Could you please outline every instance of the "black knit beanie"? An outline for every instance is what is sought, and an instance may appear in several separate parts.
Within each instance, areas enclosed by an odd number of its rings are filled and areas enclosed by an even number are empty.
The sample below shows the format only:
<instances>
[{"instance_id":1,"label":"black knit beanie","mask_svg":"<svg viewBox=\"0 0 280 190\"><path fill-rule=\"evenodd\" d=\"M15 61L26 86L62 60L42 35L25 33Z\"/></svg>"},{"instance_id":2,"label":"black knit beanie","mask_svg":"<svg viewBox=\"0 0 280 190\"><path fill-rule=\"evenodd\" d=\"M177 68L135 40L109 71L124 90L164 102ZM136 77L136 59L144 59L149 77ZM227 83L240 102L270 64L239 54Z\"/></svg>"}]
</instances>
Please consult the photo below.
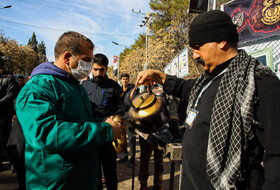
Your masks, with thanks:
<instances>
[{"instance_id":1,"label":"black knit beanie","mask_svg":"<svg viewBox=\"0 0 280 190\"><path fill-rule=\"evenodd\" d=\"M224 12L219 10L212 10L214 11L210 11L203 13L202 13L195 18L191 24L189 30L189 46L190 46L207 43L208 42L217 42L221 41L238 42L238 35L236 27L233 23L230 16Z\"/></svg>"}]
</instances>

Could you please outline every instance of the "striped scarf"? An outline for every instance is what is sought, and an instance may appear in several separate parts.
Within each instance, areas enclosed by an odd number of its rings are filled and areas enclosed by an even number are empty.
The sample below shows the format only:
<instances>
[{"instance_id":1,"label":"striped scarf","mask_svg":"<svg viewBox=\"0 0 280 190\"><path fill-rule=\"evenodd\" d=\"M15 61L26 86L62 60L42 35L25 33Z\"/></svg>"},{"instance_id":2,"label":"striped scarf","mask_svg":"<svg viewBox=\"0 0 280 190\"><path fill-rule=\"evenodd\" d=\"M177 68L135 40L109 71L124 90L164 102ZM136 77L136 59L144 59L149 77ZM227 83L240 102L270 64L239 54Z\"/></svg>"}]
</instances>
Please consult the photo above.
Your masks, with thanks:
<instances>
[{"instance_id":1,"label":"striped scarf","mask_svg":"<svg viewBox=\"0 0 280 190\"><path fill-rule=\"evenodd\" d=\"M255 86L255 75L259 75L265 73L272 75L272 71L247 54L244 50L240 50L238 55L232 60L222 78L218 88L214 102L213 111L211 116L208 142L207 153L206 171L214 188L218 190L237 189L235 185L240 173L241 165L241 155L242 149L246 149L247 141L253 138L253 134L251 130L251 125L254 120L253 110L254 106ZM189 111L195 99L207 80L207 76L204 72L197 80L191 92L188 105L187 112Z\"/></svg>"}]
</instances>

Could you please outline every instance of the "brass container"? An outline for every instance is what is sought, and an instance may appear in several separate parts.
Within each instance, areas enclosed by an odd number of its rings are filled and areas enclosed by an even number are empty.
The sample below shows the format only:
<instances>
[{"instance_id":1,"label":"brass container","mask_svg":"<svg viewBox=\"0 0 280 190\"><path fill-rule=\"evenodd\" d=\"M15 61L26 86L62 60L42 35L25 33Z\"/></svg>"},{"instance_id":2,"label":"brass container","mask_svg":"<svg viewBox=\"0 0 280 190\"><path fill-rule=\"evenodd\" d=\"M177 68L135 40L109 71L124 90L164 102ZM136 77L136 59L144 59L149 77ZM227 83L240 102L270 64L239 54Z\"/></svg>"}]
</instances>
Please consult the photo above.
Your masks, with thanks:
<instances>
[{"instance_id":1,"label":"brass container","mask_svg":"<svg viewBox=\"0 0 280 190\"><path fill-rule=\"evenodd\" d=\"M124 125L124 120L122 116L118 115L114 115L112 119L114 122L118 122L123 126L123 130L122 134L120 138L118 138L112 142L113 145L117 153L118 152L125 152L127 148L126 131L126 127L122 125Z\"/></svg>"},{"instance_id":2,"label":"brass container","mask_svg":"<svg viewBox=\"0 0 280 190\"><path fill-rule=\"evenodd\" d=\"M149 85L148 88L148 92L137 95L132 101L132 96L135 90L138 86L136 86L133 90L130 95L130 99L132 107L130 108L129 113L129 117L131 121L133 126L140 131L140 132L150 134L148 133L153 133L158 131L164 126L167 121L168 117L167 116L167 110L165 102L162 95L154 95Z\"/></svg>"},{"instance_id":3,"label":"brass container","mask_svg":"<svg viewBox=\"0 0 280 190\"><path fill-rule=\"evenodd\" d=\"M125 126L123 132L123 133L120 138L118 138L112 142L113 145L117 153L118 151L118 153L125 152L127 149L127 144Z\"/></svg>"},{"instance_id":4,"label":"brass container","mask_svg":"<svg viewBox=\"0 0 280 190\"><path fill-rule=\"evenodd\" d=\"M120 115L114 115L112 118L112 119L114 122L118 122L122 125L124 125L124 120L122 116Z\"/></svg>"}]
</instances>

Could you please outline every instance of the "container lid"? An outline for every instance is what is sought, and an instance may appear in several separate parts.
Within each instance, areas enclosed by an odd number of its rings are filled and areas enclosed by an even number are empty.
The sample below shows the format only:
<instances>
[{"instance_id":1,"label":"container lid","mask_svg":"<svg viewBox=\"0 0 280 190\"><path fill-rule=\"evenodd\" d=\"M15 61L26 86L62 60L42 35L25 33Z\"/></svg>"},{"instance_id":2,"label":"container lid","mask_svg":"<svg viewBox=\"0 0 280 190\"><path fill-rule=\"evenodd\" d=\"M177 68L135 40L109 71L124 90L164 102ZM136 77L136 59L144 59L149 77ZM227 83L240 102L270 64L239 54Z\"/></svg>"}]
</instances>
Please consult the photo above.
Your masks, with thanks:
<instances>
[{"instance_id":1,"label":"container lid","mask_svg":"<svg viewBox=\"0 0 280 190\"><path fill-rule=\"evenodd\" d=\"M141 109L151 106L154 102L156 98L154 94L150 93L143 93L139 95L134 98L132 102L134 108Z\"/></svg>"}]
</instances>

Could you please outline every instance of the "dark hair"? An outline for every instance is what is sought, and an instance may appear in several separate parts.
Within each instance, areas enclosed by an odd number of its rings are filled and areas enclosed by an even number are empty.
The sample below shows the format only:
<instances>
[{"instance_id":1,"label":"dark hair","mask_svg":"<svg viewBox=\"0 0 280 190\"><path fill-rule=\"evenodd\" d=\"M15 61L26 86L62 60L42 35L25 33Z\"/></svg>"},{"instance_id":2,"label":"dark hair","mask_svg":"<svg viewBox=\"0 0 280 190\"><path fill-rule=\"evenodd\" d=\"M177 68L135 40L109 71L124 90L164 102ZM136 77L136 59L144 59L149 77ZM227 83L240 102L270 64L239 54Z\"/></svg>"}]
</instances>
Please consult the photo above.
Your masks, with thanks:
<instances>
[{"instance_id":1,"label":"dark hair","mask_svg":"<svg viewBox=\"0 0 280 190\"><path fill-rule=\"evenodd\" d=\"M19 78L17 79L23 79L24 81L24 77L21 75L17 77Z\"/></svg>"},{"instance_id":2,"label":"dark hair","mask_svg":"<svg viewBox=\"0 0 280 190\"><path fill-rule=\"evenodd\" d=\"M93 49L94 49L94 45L90 39L79 33L71 31L68 31L61 35L57 42L56 43L54 51L55 55L55 59L59 58L65 51L69 51L74 55L75 55L79 54L84 45L88 45L88 48Z\"/></svg>"},{"instance_id":3,"label":"dark hair","mask_svg":"<svg viewBox=\"0 0 280 190\"><path fill-rule=\"evenodd\" d=\"M108 66L108 62L109 62L108 58L103 54L99 53L100 54L96 54L94 55L94 59L93 63L95 63L99 65L104 65L106 68Z\"/></svg>"},{"instance_id":4,"label":"dark hair","mask_svg":"<svg viewBox=\"0 0 280 190\"><path fill-rule=\"evenodd\" d=\"M3 65L4 65L5 62L4 61L0 56L0 64Z\"/></svg>"},{"instance_id":5,"label":"dark hair","mask_svg":"<svg viewBox=\"0 0 280 190\"><path fill-rule=\"evenodd\" d=\"M238 42L229 42L231 48L236 49L237 51L238 47Z\"/></svg>"},{"instance_id":6,"label":"dark hair","mask_svg":"<svg viewBox=\"0 0 280 190\"><path fill-rule=\"evenodd\" d=\"M121 73L121 78L124 77L125 77L129 78L129 74L125 73L123 73L122 75Z\"/></svg>"},{"instance_id":7,"label":"dark hair","mask_svg":"<svg viewBox=\"0 0 280 190\"><path fill-rule=\"evenodd\" d=\"M4 54L0 51L0 64L3 65L4 65L4 60L3 57L4 59Z\"/></svg>"}]
</instances>

